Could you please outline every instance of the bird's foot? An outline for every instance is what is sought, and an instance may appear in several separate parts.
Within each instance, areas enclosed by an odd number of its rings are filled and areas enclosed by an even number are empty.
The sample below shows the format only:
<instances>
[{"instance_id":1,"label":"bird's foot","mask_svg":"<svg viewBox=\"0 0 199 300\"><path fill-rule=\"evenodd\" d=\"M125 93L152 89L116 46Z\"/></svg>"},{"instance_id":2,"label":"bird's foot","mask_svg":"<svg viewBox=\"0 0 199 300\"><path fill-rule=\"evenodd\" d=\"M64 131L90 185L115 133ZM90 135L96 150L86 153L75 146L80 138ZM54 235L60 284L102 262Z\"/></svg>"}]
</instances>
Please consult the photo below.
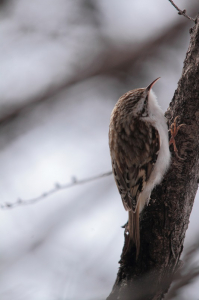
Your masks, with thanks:
<instances>
[{"instance_id":1,"label":"bird's foot","mask_svg":"<svg viewBox=\"0 0 199 300\"><path fill-rule=\"evenodd\" d=\"M169 130L171 134L171 139L170 137L169 145L172 145L173 144L175 154L179 159L183 160L185 160L178 155L178 150L176 145L175 138L179 130L182 126L186 126L186 124L181 124L177 126L177 119L180 117L178 116L176 117L175 117L174 121L171 125L170 129Z\"/></svg>"},{"instance_id":2,"label":"bird's foot","mask_svg":"<svg viewBox=\"0 0 199 300\"><path fill-rule=\"evenodd\" d=\"M124 228L125 228L124 235L124 240L125 240L122 254L125 255L127 254L129 250L130 242L129 229L128 222L121 227Z\"/></svg>"},{"instance_id":3,"label":"bird's foot","mask_svg":"<svg viewBox=\"0 0 199 300\"><path fill-rule=\"evenodd\" d=\"M123 228L127 229L128 225L128 221L122 226L120 227Z\"/></svg>"}]
</instances>

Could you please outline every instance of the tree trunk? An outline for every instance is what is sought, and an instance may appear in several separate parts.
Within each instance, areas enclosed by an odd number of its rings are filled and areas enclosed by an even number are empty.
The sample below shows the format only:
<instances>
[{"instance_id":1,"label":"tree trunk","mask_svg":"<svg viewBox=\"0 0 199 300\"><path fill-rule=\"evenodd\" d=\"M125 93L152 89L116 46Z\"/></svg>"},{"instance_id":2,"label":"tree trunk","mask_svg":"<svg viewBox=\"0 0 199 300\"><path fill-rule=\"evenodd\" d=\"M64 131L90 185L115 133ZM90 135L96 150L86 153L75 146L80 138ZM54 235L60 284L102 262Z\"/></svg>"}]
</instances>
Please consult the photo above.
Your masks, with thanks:
<instances>
[{"instance_id":1,"label":"tree trunk","mask_svg":"<svg viewBox=\"0 0 199 300\"><path fill-rule=\"evenodd\" d=\"M112 291L107 300L113 300L117 299L128 300L132 299L157 300L163 299L163 295L167 292L179 264L179 259L182 252L185 233L188 227L189 219L198 186L199 178L199 17L198 15L195 26L190 31L191 35L190 45L186 55L181 79L179 81L178 86L166 115L170 126L176 116L180 116L178 120L180 124L184 123L186 126L181 127L175 140L179 153L183 160L178 158L173 151L173 146L171 146L172 158L172 163L161 185L157 186L152 193L149 206L144 209L141 215L140 227L141 247L137 262L134 245L129 253L122 252L118 274ZM127 239L129 236L125 236L125 243Z\"/></svg>"}]
</instances>

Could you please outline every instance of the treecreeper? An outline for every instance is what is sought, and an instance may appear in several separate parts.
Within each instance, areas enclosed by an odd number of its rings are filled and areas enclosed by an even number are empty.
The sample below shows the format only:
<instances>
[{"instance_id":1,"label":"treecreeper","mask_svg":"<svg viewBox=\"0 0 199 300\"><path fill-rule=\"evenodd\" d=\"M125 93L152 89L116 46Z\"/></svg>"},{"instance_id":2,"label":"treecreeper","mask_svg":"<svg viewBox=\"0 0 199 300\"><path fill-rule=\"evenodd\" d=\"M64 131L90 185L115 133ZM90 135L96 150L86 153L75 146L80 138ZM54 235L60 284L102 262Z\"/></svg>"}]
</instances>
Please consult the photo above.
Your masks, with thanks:
<instances>
[{"instance_id":1,"label":"treecreeper","mask_svg":"<svg viewBox=\"0 0 199 300\"><path fill-rule=\"evenodd\" d=\"M109 144L112 163L112 167L115 180L118 190L121 196L124 207L128 212L128 222L126 225L126 232L128 233L129 241L126 251L128 250L130 244L134 243L136 247L136 259L138 258L140 246L139 216L145 205L149 204L151 192L157 184L160 184L170 164L170 156L168 130L167 121L154 93L152 90L153 85L160 79L156 78L148 87L131 90L120 97L113 110L111 116L109 130Z\"/></svg>"}]
</instances>

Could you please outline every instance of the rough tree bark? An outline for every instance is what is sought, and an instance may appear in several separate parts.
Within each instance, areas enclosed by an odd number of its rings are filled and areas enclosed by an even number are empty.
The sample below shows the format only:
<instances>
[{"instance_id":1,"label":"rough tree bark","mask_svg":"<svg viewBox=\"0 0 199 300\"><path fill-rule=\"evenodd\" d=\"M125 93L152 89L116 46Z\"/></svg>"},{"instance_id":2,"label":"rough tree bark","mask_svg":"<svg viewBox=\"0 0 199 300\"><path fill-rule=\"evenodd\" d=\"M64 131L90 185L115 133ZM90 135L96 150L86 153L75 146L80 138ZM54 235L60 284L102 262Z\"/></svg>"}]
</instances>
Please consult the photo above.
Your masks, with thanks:
<instances>
[{"instance_id":1,"label":"rough tree bark","mask_svg":"<svg viewBox=\"0 0 199 300\"><path fill-rule=\"evenodd\" d=\"M195 196L197 191L199 179L199 15L194 26L190 31L191 37L189 48L187 52L181 77L179 81L177 89L166 113L169 125L171 125L175 117L179 115L179 123L184 123L186 126L181 127L176 139L176 143L179 150L179 154L183 159L182 161L174 155L172 145L172 164L161 185L157 186L152 194L149 206L145 208L141 216L140 230L141 240L141 246L139 258L135 261L135 248L133 247L129 253L122 252L119 269L113 289L107 300L113 300L117 299L128 300L132 299L157 300L163 299L164 294L167 292L172 280L172 276L177 270L179 263L179 259L183 249L183 244Z\"/></svg>"}]
</instances>

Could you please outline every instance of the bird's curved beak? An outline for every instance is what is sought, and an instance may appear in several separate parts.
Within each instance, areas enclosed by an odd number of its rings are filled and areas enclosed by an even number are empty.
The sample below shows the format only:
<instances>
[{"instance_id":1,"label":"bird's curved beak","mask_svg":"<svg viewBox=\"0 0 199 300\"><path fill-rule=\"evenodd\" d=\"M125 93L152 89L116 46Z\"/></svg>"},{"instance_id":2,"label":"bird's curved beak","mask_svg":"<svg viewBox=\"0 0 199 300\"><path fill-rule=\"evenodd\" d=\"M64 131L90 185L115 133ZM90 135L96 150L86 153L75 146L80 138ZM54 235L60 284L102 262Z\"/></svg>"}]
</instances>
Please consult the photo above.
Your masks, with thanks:
<instances>
[{"instance_id":1,"label":"bird's curved beak","mask_svg":"<svg viewBox=\"0 0 199 300\"><path fill-rule=\"evenodd\" d=\"M158 78L153 81L153 82L145 89L149 92L153 86L160 78L159 76Z\"/></svg>"}]
</instances>

